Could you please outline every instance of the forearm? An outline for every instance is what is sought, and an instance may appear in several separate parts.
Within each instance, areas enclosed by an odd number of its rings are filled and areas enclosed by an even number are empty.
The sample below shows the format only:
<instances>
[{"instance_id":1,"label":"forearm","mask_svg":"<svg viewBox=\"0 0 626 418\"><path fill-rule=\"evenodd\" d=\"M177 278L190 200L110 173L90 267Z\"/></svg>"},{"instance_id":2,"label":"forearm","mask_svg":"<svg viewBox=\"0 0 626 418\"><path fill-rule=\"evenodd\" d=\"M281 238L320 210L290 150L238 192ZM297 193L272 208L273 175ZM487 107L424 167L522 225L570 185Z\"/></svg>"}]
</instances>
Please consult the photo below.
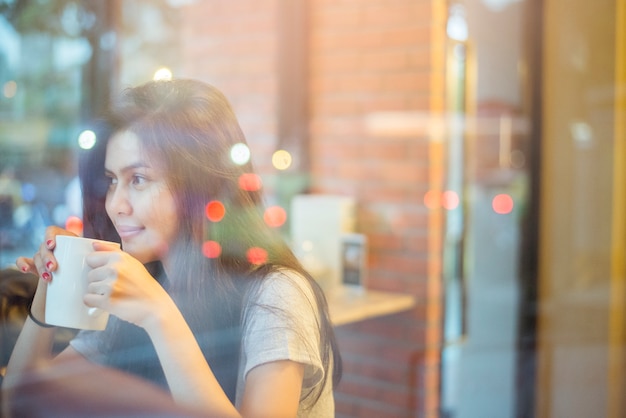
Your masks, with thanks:
<instances>
[{"instance_id":1,"label":"forearm","mask_svg":"<svg viewBox=\"0 0 626 418\"><path fill-rule=\"evenodd\" d=\"M201 410L210 416L231 417L240 417L239 413L226 395L209 366L194 336L182 315L176 308L160 318L154 318L153 322L146 330L150 336L154 345L172 394L177 403Z\"/></svg>"},{"instance_id":2,"label":"forearm","mask_svg":"<svg viewBox=\"0 0 626 418\"><path fill-rule=\"evenodd\" d=\"M43 362L51 359L51 352L56 328L52 327L49 328L38 325L29 317L27 317L14 347L11 357L7 366L7 371L3 386L7 387L24 372L37 366ZM37 290L30 308L33 316L40 321L45 321L45 288Z\"/></svg>"},{"instance_id":3,"label":"forearm","mask_svg":"<svg viewBox=\"0 0 626 418\"><path fill-rule=\"evenodd\" d=\"M51 359L52 346L54 340L55 328L45 328L38 325L29 318L27 318L23 326L20 334L16 342L6 370L6 374L3 381L2 390L3 405L8 406L11 396L13 390L22 380L27 373L37 367L41 366ZM36 295L33 304L33 315L41 321L43 318L43 306Z\"/></svg>"}]
</instances>

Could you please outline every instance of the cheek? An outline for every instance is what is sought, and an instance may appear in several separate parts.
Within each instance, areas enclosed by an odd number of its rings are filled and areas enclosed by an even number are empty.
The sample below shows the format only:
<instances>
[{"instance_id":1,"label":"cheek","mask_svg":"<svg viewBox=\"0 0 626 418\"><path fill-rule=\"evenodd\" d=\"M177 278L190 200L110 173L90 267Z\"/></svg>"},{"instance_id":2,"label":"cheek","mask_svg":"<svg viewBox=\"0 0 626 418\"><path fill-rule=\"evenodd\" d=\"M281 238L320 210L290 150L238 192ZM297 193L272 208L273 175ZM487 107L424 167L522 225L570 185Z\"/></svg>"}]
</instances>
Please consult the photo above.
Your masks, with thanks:
<instances>
[{"instance_id":1,"label":"cheek","mask_svg":"<svg viewBox=\"0 0 626 418\"><path fill-rule=\"evenodd\" d=\"M108 195L105 199L104 207L107 215L111 220L112 218L112 212L111 210Z\"/></svg>"},{"instance_id":2,"label":"cheek","mask_svg":"<svg viewBox=\"0 0 626 418\"><path fill-rule=\"evenodd\" d=\"M179 217L176 204L171 197L170 198L161 200L161 204L157 203L158 213L156 216L156 221L162 225L162 228L167 235L171 237L177 233L178 229L179 221Z\"/></svg>"}]
</instances>

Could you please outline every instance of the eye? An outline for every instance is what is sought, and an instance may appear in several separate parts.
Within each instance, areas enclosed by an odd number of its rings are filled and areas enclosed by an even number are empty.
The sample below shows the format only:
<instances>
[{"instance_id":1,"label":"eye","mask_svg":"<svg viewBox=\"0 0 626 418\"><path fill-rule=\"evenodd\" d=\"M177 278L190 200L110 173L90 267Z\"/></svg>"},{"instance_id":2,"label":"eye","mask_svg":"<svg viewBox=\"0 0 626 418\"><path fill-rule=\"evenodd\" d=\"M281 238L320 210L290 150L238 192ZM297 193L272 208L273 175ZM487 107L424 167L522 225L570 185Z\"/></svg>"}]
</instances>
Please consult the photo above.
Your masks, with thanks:
<instances>
[{"instance_id":1,"label":"eye","mask_svg":"<svg viewBox=\"0 0 626 418\"><path fill-rule=\"evenodd\" d=\"M144 185L147 181L147 179L143 176L138 174L134 174L132 177L131 182L133 185L138 186Z\"/></svg>"},{"instance_id":2,"label":"eye","mask_svg":"<svg viewBox=\"0 0 626 418\"><path fill-rule=\"evenodd\" d=\"M118 180L114 177L110 175L107 175L105 176L106 180L105 180L108 187L110 187L116 185L118 182Z\"/></svg>"}]
</instances>

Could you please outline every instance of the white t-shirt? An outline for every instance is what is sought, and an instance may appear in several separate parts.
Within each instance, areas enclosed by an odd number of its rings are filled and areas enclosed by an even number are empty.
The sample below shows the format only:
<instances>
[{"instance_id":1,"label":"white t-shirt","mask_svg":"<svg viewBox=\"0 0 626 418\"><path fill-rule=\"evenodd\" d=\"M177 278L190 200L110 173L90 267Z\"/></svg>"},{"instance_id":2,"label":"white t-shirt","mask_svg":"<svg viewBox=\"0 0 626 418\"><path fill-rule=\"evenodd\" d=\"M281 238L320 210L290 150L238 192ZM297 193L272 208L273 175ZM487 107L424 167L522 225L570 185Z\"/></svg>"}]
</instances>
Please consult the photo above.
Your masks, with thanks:
<instances>
[{"instance_id":1,"label":"white t-shirt","mask_svg":"<svg viewBox=\"0 0 626 418\"><path fill-rule=\"evenodd\" d=\"M311 398L304 399L309 391L318 389L323 383L324 375L320 354L319 315L313 292L307 281L296 272L284 269L272 274L262 281L255 298L251 298L245 312L247 319L243 322L240 363L236 391L236 406L239 406L243 395L247 373L256 366L273 361L284 360L296 361L304 365L304 378L298 417L325 418L334 416L334 400L332 388L332 364L326 384L317 402L311 407ZM76 350L90 360L108 366L107 354L101 352L101 345L108 347L109 343L105 332L89 331L82 331L70 343ZM122 358L127 362L145 361L149 365L160 368L158 358L144 357L144 352L140 348L137 352L128 350L121 353ZM144 376L143 369L134 372L140 376ZM109 325L119 319L112 317ZM151 343L146 335L146 345ZM164 380L161 384L167 386Z\"/></svg>"},{"instance_id":2,"label":"white t-shirt","mask_svg":"<svg viewBox=\"0 0 626 418\"><path fill-rule=\"evenodd\" d=\"M243 330L242 348L237 386L236 405L240 404L244 389L247 373L255 367L265 363L281 360L289 360L304 364L304 378L298 417L334 417L334 401L332 389L332 380L330 376L320 397L314 405L304 399L311 390L319 388L324 382L324 371L321 361L320 352L319 315L313 292L305 279L293 271L282 270L269 276L263 281L255 299L250 301L246 309Z\"/></svg>"}]
</instances>

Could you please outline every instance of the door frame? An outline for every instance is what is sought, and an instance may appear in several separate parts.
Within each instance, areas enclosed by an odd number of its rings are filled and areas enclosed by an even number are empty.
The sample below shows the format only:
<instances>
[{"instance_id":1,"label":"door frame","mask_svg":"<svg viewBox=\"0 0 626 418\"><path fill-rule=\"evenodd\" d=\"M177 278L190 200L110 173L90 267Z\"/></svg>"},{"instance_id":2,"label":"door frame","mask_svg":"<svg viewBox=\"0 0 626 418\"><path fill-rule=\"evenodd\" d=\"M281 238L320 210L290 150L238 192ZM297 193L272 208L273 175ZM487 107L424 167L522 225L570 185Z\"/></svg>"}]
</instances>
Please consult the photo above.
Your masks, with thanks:
<instances>
[{"instance_id":1,"label":"door frame","mask_svg":"<svg viewBox=\"0 0 626 418\"><path fill-rule=\"evenodd\" d=\"M626 91L626 0L616 0L616 18L615 67L614 156L612 236L611 253L611 304L610 317L608 386L608 417L623 417L626 410L626 403L624 399L623 392L626 385L626 375L624 371L626 366L626 308L626 243Z\"/></svg>"}]
</instances>

